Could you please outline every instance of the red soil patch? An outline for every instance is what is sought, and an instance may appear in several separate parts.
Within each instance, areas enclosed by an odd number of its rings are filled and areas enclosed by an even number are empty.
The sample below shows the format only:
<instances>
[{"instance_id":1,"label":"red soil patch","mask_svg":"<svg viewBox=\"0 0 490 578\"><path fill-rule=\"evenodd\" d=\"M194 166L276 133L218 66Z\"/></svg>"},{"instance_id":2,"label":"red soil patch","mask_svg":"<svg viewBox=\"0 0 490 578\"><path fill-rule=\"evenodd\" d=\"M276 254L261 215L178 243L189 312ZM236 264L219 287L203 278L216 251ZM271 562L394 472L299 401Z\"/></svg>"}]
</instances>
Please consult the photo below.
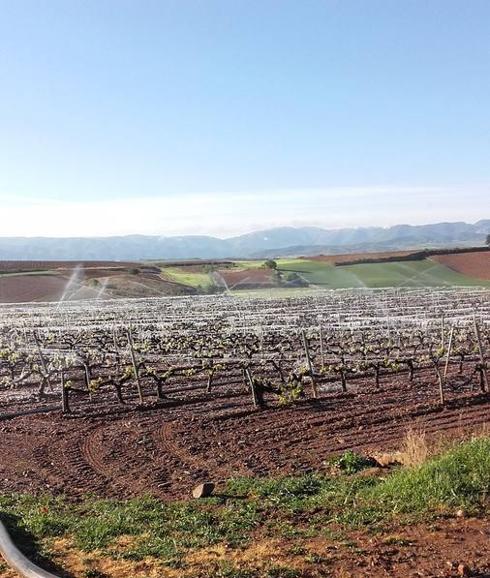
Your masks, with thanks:
<instances>
[{"instance_id":1,"label":"red soil patch","mask_svg":"<svg viewBox=\"0 0 490 578\"><path fill-rule=\"evenodd\" d=\"M224 279L230 289L237 288L273 287L278 285L271 269L261 268L256 269L234 270L220 270L219 273Z\"/></svg>"},{"instance_id":2,"label":"red soil patch","mask_svg":"<svg viewBox=\"0 0 490 578\"><path fill-rule=\"evenodd\" d=\"M409 428L424 429L429 436L446 438L487 424L490 418L488 396L471 391L462 376L452 373L448 381L446 407L441 409L432 372L421 370L412 384L406 374L382 377L381 390L375 390L372 379L360 379L350 385L347 394L340 391L324 392L317 401L306 400L285 408L275 405L261 411L254 409L240 379L233 383L225 376L208 395L202 389L170 394L168 401L158 404L147 397L146 408L137 410L130 402L125 406L101 407L74 397L71 403L74 414L63 418L59 412L15 417L0 423L0 491L42 492L47 490L76 497L92 492L100 496L127 497L150 493L165 499L187 497L194 486L204 480L220 480L239 475L259 476L296 473L322 469L328 456L352 449L366 453L396 449ZM34 407L28 403L18 405L19 410ZM57 411L58 395L53 400Z\"/></svg>"},{"instance_id":3,"label":"red soil patch","mask_svg":"<svg viewBox=\"0 0 490 578\"><path fill-rule=\"evenodd\" d=\"M118 266L110 267L101 267L73 268L65 269L61 267L51 274L34 273L12 273L4 276L0 275L0 303L47 302L56 302L61 298L71 276L76 272L76 280L67 298L82 299L96 298L103 283L106 287L104 294L110 297L139 297L186 294L194 292L184 285L164 280L154 272L160 270L149 267L140 267L137 273L130 273L130 269ZM98 278L99 285L90 281Z\"/></svg>"},{"instance_id":4,"label":"red soil patch","mask_svg":"<svg viewBox=\"0 0 490 578\"><path fill-rule=\"evenodd\" d=\"M351 532L346 535L349 546L325 539L314 539L307 543L308 550L320 556L320 562L315 568L303 574L309 578L319 578L323 576L331 576L335 578L350 578L371 577L376 578L439 577L448 578L467 576L484 578L489 576L490 568L490 543L489 539L490 527L487 519L462 518L439 519L432 522L398 526L388 526L376 534L365 532ZM329 573L322 573L322 569Z\"/></svg>"},{"instance_id":5,"label":"red soil patch","mask_svg":"<svg viewBox=\"0 0 490 578\"><path fill-rule=\"evenodd\" d=\"M50 270L72 270L79 266L84 269L99 268L113 268L126 269L133 267L139 267L140 264L131 262L103 261L24 261L0 260L0 272L12 273L17 272L45 271Z\"/></svg>"},{"instance_id":6,"label":"red soil patch","mask_svg":"<svg viewBox=\"0 0 490 578\"><path fill-rule=\"evenodd\" d=\"M460 253L443 255L435 255L431 257L431 259L457 272L473 277L486 280L490 280L490 249L489 251L479 252Z\"/></svg>"},{"instance_id":7,"label":"red soil patch","mask_svg":"<svg viewBox=\"0 0 490 578\"><path fill-rule=\"evenodd\" d=\"M58 301L62 295L67 283L67 279L57 275L41 275L43 274L29 275L25 274L0 277L0 302L5 303L16 303L38 301Z\"/></svg>"}]
</instances>

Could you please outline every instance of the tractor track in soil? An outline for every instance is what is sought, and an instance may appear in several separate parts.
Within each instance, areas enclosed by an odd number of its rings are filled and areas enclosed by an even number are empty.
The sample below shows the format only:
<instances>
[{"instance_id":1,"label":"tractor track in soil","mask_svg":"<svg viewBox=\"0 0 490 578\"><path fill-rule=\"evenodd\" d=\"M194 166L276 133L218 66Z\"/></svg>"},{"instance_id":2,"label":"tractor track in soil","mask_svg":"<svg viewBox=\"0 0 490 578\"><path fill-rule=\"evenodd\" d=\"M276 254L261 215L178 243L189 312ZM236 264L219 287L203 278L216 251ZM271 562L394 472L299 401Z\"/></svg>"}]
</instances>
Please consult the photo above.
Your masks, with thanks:
<instances>
[{"instance_id":1,"label":"tractor track in soil","mask_svg":"<svg viewBox=\"0 0 490 578\"><path fill-rule=\"evenodd\" d=\"M336 391L324 392L319 400L303 400L292 406L281 407L270 398L270 407L254 411L248 394L231 389L223 396L218 390L209 395L185 393L186 397L142 409L129 406L120 411L102 411L97 415L84 415L84 408L71 417L63 417L58 413L23 415L0 423L0 492L16 491L40 493L47 491L77 499L89 493L99 496L119 498L150 494L166 499L185 498L195 483L206 480L220 480L239 475L272 475L297 473L322 468L324 461L332 455L350 449L366 452L397 450L409 428L424 430L429 436L450 437L481 428L490 422L490 397L461 383L463 378L455 374L449 377L446 407L439 406L433 374L422 371L411 384L405 374L383 377L380 390L374 388L371 380L359 380L351 384L347 393Z\"/></svg>"}]
</instances>

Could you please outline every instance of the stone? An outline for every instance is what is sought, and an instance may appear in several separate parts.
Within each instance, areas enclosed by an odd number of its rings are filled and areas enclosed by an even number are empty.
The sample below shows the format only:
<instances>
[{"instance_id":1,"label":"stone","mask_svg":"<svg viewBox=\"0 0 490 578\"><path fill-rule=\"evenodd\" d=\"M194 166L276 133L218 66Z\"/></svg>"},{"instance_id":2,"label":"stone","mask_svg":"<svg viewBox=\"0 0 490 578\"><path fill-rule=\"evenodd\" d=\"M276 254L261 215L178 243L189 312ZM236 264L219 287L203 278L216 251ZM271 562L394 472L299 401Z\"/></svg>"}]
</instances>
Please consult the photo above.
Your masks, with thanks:
<instances>
[{"instance_id":1,"label":"stone","mask_svg":"<svg viewBox=\"0 0 490 578\"><path fill-rule=\"evenodd\" d=\"M204 482L195 487L192 492L192 496L196 499L205 498L211 496L215 488L215 484L211 482Z\"/></svg>"},{"instance_id":2,"label":"stone","mask_svg":"<svg viewBox=\"0 0 490 578\"><path fill-rule=\"evenodd\" d=\"M379 467L384 468L391 466L400 464L399 456L395 453L382 453L371 456L375 461Z\"/></svg>"}]
</instances>

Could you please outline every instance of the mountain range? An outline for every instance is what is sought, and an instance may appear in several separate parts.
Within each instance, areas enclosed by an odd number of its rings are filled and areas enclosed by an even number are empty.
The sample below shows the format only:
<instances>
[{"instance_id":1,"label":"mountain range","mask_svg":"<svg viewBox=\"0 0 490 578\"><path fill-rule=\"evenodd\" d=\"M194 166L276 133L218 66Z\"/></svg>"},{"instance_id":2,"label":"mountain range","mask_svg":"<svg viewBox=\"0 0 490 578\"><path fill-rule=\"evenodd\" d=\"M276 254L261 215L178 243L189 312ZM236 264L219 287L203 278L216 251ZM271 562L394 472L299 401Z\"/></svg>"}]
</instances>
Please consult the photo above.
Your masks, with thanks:
<instances>
[{"instance_id":1,"label":"mountain range","mask_svg":"<svg viewBox=\"0 0 490 578\"><path fill-rule=\"evenodd\" d=\"M159 259L166 260L189 259L260 258L303 255L352 253L359 252L479 245L483 245L490 230L490 218L471 224L461 222L420 225L397 225L390 227L368 227L333 229L324 229L316 227L282 227L259 231L224 239L208 236L157 236L135 235L107 237L73 238L29 237L0 237L0 260L140 260Z\"/></svg>"}]
</instances>

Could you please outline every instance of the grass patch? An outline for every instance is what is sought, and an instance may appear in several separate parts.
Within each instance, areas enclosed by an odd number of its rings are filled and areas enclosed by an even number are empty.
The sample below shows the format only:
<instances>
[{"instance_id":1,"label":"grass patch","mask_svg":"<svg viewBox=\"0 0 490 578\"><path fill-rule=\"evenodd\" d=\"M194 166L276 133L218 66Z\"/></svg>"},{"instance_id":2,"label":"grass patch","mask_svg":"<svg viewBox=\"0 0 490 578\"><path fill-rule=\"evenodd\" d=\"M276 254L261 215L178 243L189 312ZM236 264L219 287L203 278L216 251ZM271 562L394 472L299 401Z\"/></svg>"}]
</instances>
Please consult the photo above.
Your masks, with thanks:
<instances>
[{"instance_id":1,"label":"grass patch","mask_svg":"<svg viewBox=\"0 0 490 578\"><path fill-rule=\"evenodd\" d=\"M132 536L136 538L123 554L130 559L141 560L147 556L159 557L173 564L186 550L223 542L235 547L246 543L258 520L258 514L254 504L239 501L222 506L217 499L204 502L187 502L167 504L150 497L130 500L122 502L113 500L88 500L80 504L71 504L59 498L42 497L38 498L24 495L0 497L0 510L17 518L22 529L37 539L68 535L72 537L76 546L83 551L104 550L110 551L117 537Z\"/></svg>"},{"instance_id":2,"label":"grass patch","mask_svg":"<svg viewBox=\"0 0 490 578\"><path fill-rule=\"evenodd\" d=\"M214 286L215 284L210 274L206 272L195 272L189 271L184 268L174 267L165 267L161 269L163 277L168 280L195 288L204 290Z\"/></svg>"},{"instance_id":3,"label":"grass patch","mask_svg":"<svg viewBox=\"0 0 490 578\"><path fill-rule=\"evenodd\" d=\"M374 465L373 460L352 451L346 451L341 455L331 460L331 465L337 468L342 472L346 474L351 475L363 470Z\"/></svg>"},{"instance_id":4,"label":"grass patch","mask_svg":"<svg viewBox=\"0 0 490 578\"><path fill-rule=\"evenodd\" d=\"M433 509L461 507L475 511L480 510L487 505L490 488L490 438L482 438L457 446L448 452L417 467L397 471L365 495L364 499L369 502L382 502L384 510L396 513L422 512Z\"/></svg>"},{"instance_id":5,"label":"grass patch","mask_svg":"<svg viewBox=\"0 0 490 578\"><path fill-rule=\"evenodd\" d=\"M167 503L148 497L124 501L88 499L75 504L59 498L18 495L0 496L0 511L6 516L7 522L16 519L18 528L32 537L33 541L49 554L49 541L61 537L68 537L80 551L99 553L117 560L138 561L152 559L169 568L185 568L187 554L214 546L240 550L258 543L263 538L294 540L299 553L308 538L331 535L353 527L378 528L393 521L400 522L414 520L420 515L446 515L459 509L475 514L487 511L490 488L490 438L486 437L460 444L420 465L395 470L383 477L363 476L356 473L365 466L362 457L349 452L337 459L340 474L329 476L314 473L293 477L267 478L240 478L229 481L225 490L227 498L213 497L205 500ZM260 568L260 573L247 574L249 570L224 564L214 569L212 576L294 576L295 569L283 567Z\"/></svg>"},{"instance_id":6,"label":"grass patch","mask_svg":"<svg viewBox=\"0 0 490 578\"><path fill-rule=\"evenodd\" d=\"M383 263L371 263L337 266L324 262L305 259L279 259L277 268L283 272L292 271L299 273L310 284L332 289L364 287L375 288L389 287L460 286L489 286L490 282L463 275L429 259L417 261L406 261Z\"/></svg>"}]
</instances>

